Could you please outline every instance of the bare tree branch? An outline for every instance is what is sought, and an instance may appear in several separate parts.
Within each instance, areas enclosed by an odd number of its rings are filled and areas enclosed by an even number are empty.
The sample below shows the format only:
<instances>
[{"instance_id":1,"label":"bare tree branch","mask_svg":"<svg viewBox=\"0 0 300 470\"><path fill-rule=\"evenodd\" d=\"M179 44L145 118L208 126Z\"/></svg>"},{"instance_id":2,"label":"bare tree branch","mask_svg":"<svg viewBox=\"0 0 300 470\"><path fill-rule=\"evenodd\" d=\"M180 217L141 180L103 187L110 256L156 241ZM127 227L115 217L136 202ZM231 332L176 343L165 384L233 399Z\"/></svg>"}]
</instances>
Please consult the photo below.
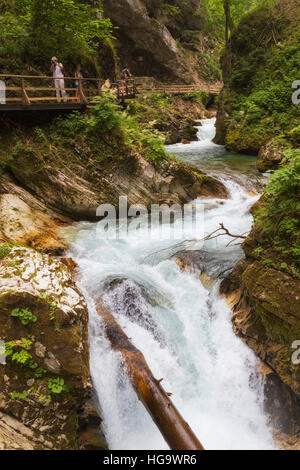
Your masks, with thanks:
<instances>
[{"instance_id":1,"label":"bare tree branch","mask_svg":"<svg viewBox=\"0 0 300 470\"><path fill-rule=\"evenodd\" d=\"M233 238L225 247L232 246L237 246L242 243L238 243L234 245L231 245L232 242L237 239L246 239L248 232L246 232L240 235L233 234L225 227L223 223L219 223L220 227L202 239L185 240L169 247L158 250L146 256L143 261L144 261L151 257L163 252L171 250L175 250L179 248L185 248L187 243L192 244L187 248L191 248L194 245L202 241L207 241L221 237L226 235Z\"/></svg>"}]
</instances>

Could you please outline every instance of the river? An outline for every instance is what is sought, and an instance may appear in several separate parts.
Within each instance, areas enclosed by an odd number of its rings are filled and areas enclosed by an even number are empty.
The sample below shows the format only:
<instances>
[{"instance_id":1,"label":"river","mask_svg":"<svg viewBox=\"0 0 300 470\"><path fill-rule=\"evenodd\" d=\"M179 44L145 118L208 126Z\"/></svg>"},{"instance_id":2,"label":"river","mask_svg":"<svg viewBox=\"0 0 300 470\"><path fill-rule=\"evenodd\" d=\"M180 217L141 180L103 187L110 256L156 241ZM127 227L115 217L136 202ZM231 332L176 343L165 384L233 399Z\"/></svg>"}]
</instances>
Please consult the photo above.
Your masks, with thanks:
<instances>
[{"instance_id":1,"label":"river","mask_svg":"<svg viewBox=\"0 0 300 470\"><path fill-rule=\"evenodd\" d=\"M81 278L79 286L87 297L90 315L89 328L91 371L95 395L103 420L103 429L111 450L168 449L167 445L136 395L124 372L120 355L112 350L103 332L101 321L95 310L94 298L101 296L136 347L142 351L155 377L164 379L162 384L166 391L172 393L172 400L207 449L273 449L274 445L267 417L263 410L263 386L261 377L256 372L257 361L253 352L233 333L229 308L218 292L220 280L215 280L209 290L199 280L199 273L181 272L174 257L174 249L165 250L175 242L149 240L142 236L137 240L135 236L122 240L102 240L97 237L96 223L79 223L68 233L72 241L70 255L79 265ZM261 182L255 167L255 158L230 154L222 147L211 143L215 133L214 120L203 120L198 127L198 141L187 145L179 144L167 148L181 159L219 177L229 189L230 197L226 202L211 199L205 201L205 233L211 233L222 222L233 233L244 233L250 229L252 220L249 210L259 196L247 187L254 180ZM205 242L204 248L207 254L206 271L215 278L229 270L242 256L241 246L226 246L230 240L227 236Z\"/></svg>"}]
</instances>

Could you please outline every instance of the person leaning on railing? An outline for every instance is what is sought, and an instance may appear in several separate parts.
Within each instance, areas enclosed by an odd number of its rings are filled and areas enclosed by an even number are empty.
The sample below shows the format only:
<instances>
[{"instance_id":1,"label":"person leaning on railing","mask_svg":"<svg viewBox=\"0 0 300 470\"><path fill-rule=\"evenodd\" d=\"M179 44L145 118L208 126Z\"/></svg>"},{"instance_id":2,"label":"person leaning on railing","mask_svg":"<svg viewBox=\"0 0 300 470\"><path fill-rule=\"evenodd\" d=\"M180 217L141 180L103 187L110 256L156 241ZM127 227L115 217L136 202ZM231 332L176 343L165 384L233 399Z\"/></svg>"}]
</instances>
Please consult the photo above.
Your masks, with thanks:
<instances>
[{"instance_id":1,"label":"person leaning on railing","mask_svg":"<svg viewBox=\"0 0 300 470\"><path fill-rule=\"evenodd\" d=\"M61 98L62 96L64 102L67 102L66 97L67 95L65 89L64 76L65 78L65 71L62 63L58 63L58 61L56 57L52 57L50 71L52 72L54 80L54 85L56 89L56 93L57 101L61 103Z\"/></svg>"},{"instance_id":2,"label":"person leaning on railing","mask_svg":"<svg viewBox=\"0 0 300 470\"><path fill-rule=\"evenodd\" d=\"M78 102L80 102L80 98L79 83L80 79L84 78L83 77L83 75L81 71L81 65L78 64L76 68L75 75L75 81L76 95Z\"/></svg>"}]
</instances>

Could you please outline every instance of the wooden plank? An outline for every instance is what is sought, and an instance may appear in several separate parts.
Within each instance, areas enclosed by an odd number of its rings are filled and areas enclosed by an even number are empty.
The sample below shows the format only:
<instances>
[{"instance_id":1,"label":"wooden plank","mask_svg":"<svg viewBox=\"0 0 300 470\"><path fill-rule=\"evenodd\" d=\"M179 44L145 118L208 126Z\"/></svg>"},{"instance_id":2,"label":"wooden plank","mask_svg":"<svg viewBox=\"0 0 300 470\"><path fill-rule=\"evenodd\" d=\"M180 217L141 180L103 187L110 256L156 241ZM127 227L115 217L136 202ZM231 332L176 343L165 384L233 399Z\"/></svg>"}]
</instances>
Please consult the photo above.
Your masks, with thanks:
<instances>
[{"instance_id":1,"label":"wooden plank","mask_svg":"<svg viewBox=\"0 0 300 470\"><path fill-rule=\"evenodd\" d=\"M52 101L56 100L57 101L74 100L78 100L78 97L39 97L37 98L30 98L30 101L34 102L41 101Z\"/></svg>"},{"instance_id":2,"label":"wooden plank","mask_svg":"<svg viewBox=\"0 0 300 470\"><path fill-rule=\"evenodd\" d=\"M4 89L7 91L21 91L22 88L20 87L9 87L7 85Z\"/></svg>"},{"instance_id":3,"label":"wooden plank","mask_svg":"<svg viewBox=\"0 0 300 470\"><path fill-rule=\"evenodd\" d=\"M55 78L52 76L40 76L34 75L36 76L28 75L24 75L4 74L0 74L0 79L4 78L11 79L18 79L22 78L26 80L36 79L41 80L52 80ZM91 78L89 77L85 77L87 78L83 78L80 80L87 81L94 81L103 80L104 84L105 80L98 77ZM67 77L62 77L62 79L67 80L73 80L73 81L77 80L75 76L68 76L70 77L65 76Z\"/></svg>"},{"instance_id":4,"label":"wooden plank","mask_svg":"<svg viewBox=\"0 0 300 470\"><path fill-rule=\"evenodd\" d=\"M25 86L24 79L21 80L22 90L22 98L23 104L27 105L31 104L30 103L27 93L25 89Z\"/></svg>"},{"instance_id":5,"label":"wooden plank","mask_svg":"<svg viewBox=\"0 0 300 470\"><path fill-rule=\"evenodd\" d=\"M21 111L25 112L46 111L67 111L82 110L86 107L78 103L74 102L64 103L52 103L33 103L30 105L24 105L21 103L17 103L2 105L0 103L0 112L10 112Z\"/></svg>"},{"instance_id":6,"label":"wooden plank","mask_svg":"<svg viewBox=\"0 0 300 470\"><path fill-rule=\"evenodd\" d=\"M26 91L56 91L57 89L58 88L50 87L26 87ZM59 88L60 90L67 91L75 91L78 89L74 88Z\"/></svg>"}]
</instances>

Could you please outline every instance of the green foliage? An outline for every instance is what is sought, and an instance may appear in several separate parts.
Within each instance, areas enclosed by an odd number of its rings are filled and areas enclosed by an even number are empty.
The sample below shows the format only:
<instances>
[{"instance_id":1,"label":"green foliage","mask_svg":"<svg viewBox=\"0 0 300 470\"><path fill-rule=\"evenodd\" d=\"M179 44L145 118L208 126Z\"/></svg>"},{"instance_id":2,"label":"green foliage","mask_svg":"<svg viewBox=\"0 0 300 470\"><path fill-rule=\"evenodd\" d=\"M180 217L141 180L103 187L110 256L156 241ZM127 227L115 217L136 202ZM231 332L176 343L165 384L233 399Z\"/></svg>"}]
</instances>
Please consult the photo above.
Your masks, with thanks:
<instances>
[{"instance_id":1,"label":"green foliage","mask_svg":"<svg viewBox=\"0 0 300 470\"><path fill-rule=\"evenodd\" d=\"M166 153L164 145L164 142L158 138L158 136L153 134L143 133L141 136L141 143L145 152L145 154L150 161L155 161L159 162L166 158Z\"/></svg>"},{"instance_id":2,"label":"green foliage","mask_svg":"<svg viewBox=\"0 0 300 470\"><path fill-rule=\"evenodd\" d=\"M167 153L164 148L163 143L159 138L159 135L148 128L147 130L141 127L136 117L131 116L117 104L115 98L108 94L104 96L96 98L97 102L91 109L91 115L83 115L78 113L74 113L68 117L58 118L51 127L52 138L57 144L63 142L66 146L72 144L72 141L79 141L86 140L85 145L93 146L93 152L96 153L99 147L99 154L105 143L105 154L119 159L121 155L125 153L138 152L150 160L158 163L163 159L169 158ZM103 161L102 157L99 162Z\"/></svg>"},{"instance_id":3,"label":"green foliage","mask_svg":"<svg viewBox=\"0 0 300 470\"><path fill-rule=\"evenodd\" d=\"M1 40L0 45L0 59L6 55L12 59L16 57L18 61L17 70L22 66L22 60L37 63L44 61L48 62L53 55L59 56L61 60L73 61L81 57L88 57L95 55L99 42L109 40L112 36L112 25L109 19L102 17L102 9L100 1L87 2L79 0L14 0L5 4L3 14L1 10L0 25Z\"/></svg>"},{"instance_id":4,"label":"green foliage","mask_svg":"<svg viewBox=\"0 0 300 470\"><path fill-rule=\"evenodd\" d=\"M254 254L259 255L261 255L264 251L263 247L262 246L258 246L254 251Z\"/></svg>"},{"instance_id":5,"label":"green foliage","mask_svg":"<svg viewBox=\"0 0 300 470\"><path fill-rule=\"evenodd\" d=\"M193 92L187 93L186 94L182 96L182 99L186 101L189 101L198 103L202 103L206 102L209 98L209 93L208 93L204 91L197 91Z\"/></svg>"},{"instance_id":6,"label":"green foliage","mask_svg":"<svg viewBox=\"0 0 300 470\"><path fill-rule=\"evenodd\" d=\"M274 264L273 260L269 259L266 259L262 261L262 265L266 267L270 267L274 266Z\"/></svg>"},{"instance_id":7,"label":"green foliage","mask_svg":"<svg viewBox=\"0 0 300 470\"><path fill-rule=\"evenodd\" d=\"M225 23L226 19L224 5L225 7L225 0L204 0L205 12L206 12L205 17L206 19L205 28L207 32L210 32L215 35L224 42L225 36ZM230 26L231 32L235 28L243 16L258 4L263 3L263 0L229 0L230 12Z\"/></svg>"},{"instance_id":8,"label":"green foliage","mask_svg":"<svg viewBox=\"0 0 300 470\"><path fill-rule=\"evenodd\" d=\"M40 378L44 377L47 371L42 367L37 367L34 374L35 378Z\"/></svg>"},{"instance_id":9,"label":"green foliage","mask_svg":"<svg viewBox=\"0 0 300 470\"><path fill-rule=\"evenodd\" d=\"M292 16L289 8L283 9L279 1L266 0L260 2L260 6L244 17L238 27L234 31L230 43L228 55L224 55L222 60L224 64L230 61L230 75L226 77L228 84L225 99L226 112L231 116L226 123L227 130L226 143L227 147L237 151L252 150L256 153L262 145L278 135L286 136L290 143L295 146L299 146L300 140L299 122L300 116L300 107L292 104L292 84L298 77L300 54L300 45L299 22L300 8L296 9Z\"/></svg>"},{"instance_id":10,"label":"green foliage","mask_svg":"<svg viewBox=\"0 0 300 470\"><path fill-rule=\"evenodd\" d=\"M289 196L292 192L292 195L300 186L300 149L296 150L286 152L286 156L283 160L281 165L279 169L270 176L270 181L268 186L266 190L266 196L277 196L285 195Z\"/></svg>"},{"instance_id":11,"label":"green foliage","mask_svg":"<svg viewBox=\"0 0 300 470\"><path fill-rule=\"evenodd\" d=\"M27 397L27 391L19 392L13 391L11 394L11 398L14 399L26 399Z\"/></svg>"},{"instance_id":12,"label":"green foliage","mask_svg":"<svg viewBox=\"0 0 300 470\"><path fill-rule=\"evenodd\" d=\"M45 402L49 404L51 401L52 400L51 395L46 395L42 394L39 396L39 400L43 402Z\"/></svg>"},{"instance_id":13,"label":"green foliage","mask_svg":"<svg viewBox=\"0 0 300 470\"><path fill-rule=\"evenodd\" d=\"M32 355L27 351L32 345L32 341L25 338L20 339L22 340L16 341L10 341L5 343L6 354L6 358L22 366L31 366L35 363L32 359Z\"/></svg>"},{"instance_id":14,"label":"green foliage","mask_svg":"<svg viewBox=\"0 0 300 470\"><path fill-rule=\"evenodd\" d=\"M11 316L19 319L23 325L27 325L30 323L36 323L37 319L38 318L34 315L32 313L29 309L20 309L18 308L11 311Z\"/></svg>"},{"instance_id":15,"label":"green foliage","mask_svg":"<svg viewBox=\"0 0 300 470\"><path fill-rule=\"evenodd\" d=\"M55 319L55 314L57 309L57 305L56 302L49 302L49 317L51 321L54 321Z\"/></svg>"},{"instance_id":16,"label":"green foliage","mask_svg":"<svg viewBox=\"0 0 300 470\"><path fill-rule=\"evenodd\" d=\"M160 9L161 7L161 11L169 16L172 16L180 14L180 10L181 11L179 6L173 5L170 3L162 3Z\"/></svg>"},{"instance_id":17,"label":"green foliage","mask_svg":"<svg viewBox=\"0 0 300 470\"><path fill-rule=\"evenodd\" d=\"M17 351L12 354L11 360L16 362L18 364L23 365L28 364L31 359L32 361L32 356L27 350L23 349L19 350L21 351Z\"/></svg>"},{"instance_id":18,"label":"green foliage","mask_svg":"<svg viewBox=\"0 0 300 470\"><path fill-rule=\"evenodd\" d=\"M63 393L67 393L69 392L69 388L65 383L63 378L58 377L56 378L52 378L48 379L48 389L50 393L59 394Z\"/></svg>"},{"instance_id":19,"label":"green foliage","mask_svg":"<svg viewBox=\"0 0 300 470\"><path fill-rule=\"evenodd\" d=\"M300 222L299 218L300 208L300 150L295 150L286 152L286 156L281 164L279 169L270 176L270 181L266 189L265 200L259 209L255 212L255 220L267 249L271 245L277 253L277 256L283 257L283 265L287 267L281 269L287 269L289 259L291 264L291 269L296 267L292 265L299 261L300 253Z\"/></svg>"},{"instance_id":20,"label":"green foliage","mask_svg":"<svg viewBox=\"0 0 300 470\"><path fill-rule=\"evenodd\" d=\"M0 260L4 258L10 254L11 250L11 245L7 244L1 244L0 247Z\"/></svg>"}]
</instances>

